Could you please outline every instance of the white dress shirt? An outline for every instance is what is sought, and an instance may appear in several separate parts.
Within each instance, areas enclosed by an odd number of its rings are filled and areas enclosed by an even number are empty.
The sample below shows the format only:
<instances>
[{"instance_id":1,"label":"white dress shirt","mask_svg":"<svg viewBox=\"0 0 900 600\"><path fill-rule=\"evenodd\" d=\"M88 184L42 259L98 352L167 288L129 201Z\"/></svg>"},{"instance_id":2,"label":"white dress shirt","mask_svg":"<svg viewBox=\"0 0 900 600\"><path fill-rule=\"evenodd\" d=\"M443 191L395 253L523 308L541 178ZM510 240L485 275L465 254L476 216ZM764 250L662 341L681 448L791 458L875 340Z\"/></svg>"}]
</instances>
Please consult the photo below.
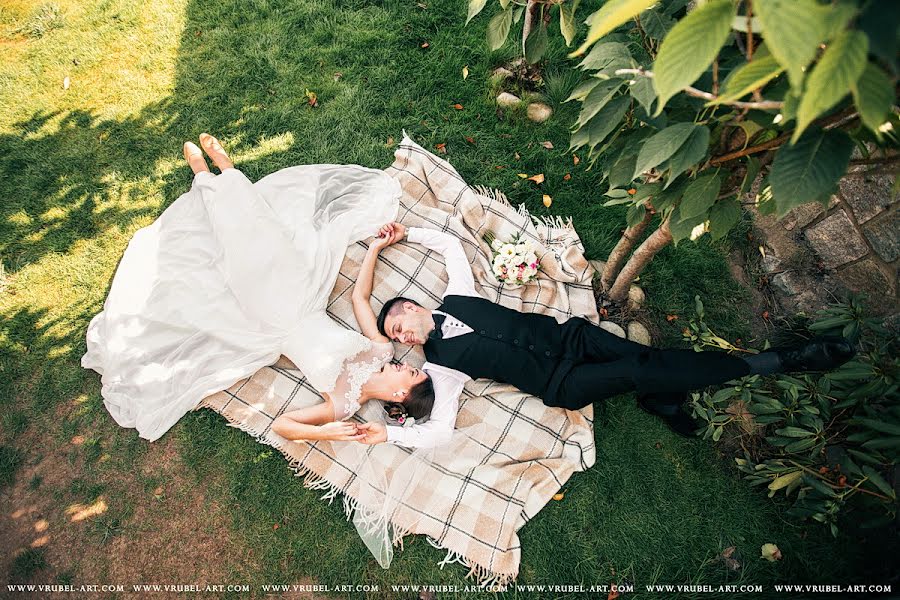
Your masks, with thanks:
<instances>
[{"instance_id":1,"label":"white dress shirt","mask_svg":"<svg viewBox=\"0 0 900 600\"><path fill-rule=\"evenodd\" d=\"M431 378L434 387L435 401L428 421L408 427L387 426L387 441L406 447L431 447L443 444L451 439L459 406L459 398L465 384L471 378L463 372L427 361L422 368ZM476 290L470 265L459 240L452 235L431 229L412 227L407 229L407 241L420 244L444 256L448 279L448 284L443 297L450 295L481 297ZM472 328L450 315L434 309L431 313L446 315L441 329L444 339L473 332Z\"/></svg>"}]
</instances>

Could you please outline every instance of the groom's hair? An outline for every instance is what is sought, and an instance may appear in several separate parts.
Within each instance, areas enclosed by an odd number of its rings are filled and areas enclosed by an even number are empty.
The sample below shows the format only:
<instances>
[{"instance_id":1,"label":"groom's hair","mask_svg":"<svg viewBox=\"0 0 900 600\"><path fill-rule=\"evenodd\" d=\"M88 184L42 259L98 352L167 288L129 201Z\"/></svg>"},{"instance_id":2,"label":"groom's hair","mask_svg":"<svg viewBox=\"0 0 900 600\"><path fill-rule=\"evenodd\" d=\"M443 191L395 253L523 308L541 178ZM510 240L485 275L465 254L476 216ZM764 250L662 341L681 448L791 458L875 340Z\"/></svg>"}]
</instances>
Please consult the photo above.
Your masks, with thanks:
<instances>
[{"instance_id":1,"label":"groom's hair","mask_svg":"<svg viewBox=\"0 0 900 600\"><path fill-rule=\"evenodd\" d=\"M377 318L377 328L382 335L388 336L385 330L385 321L388 315L396 315L403 312L403 302L410 302L418 306L422 306L420 304L410 299L403 297L395 297L384 304Z\"/></svg>"}]
</instances>

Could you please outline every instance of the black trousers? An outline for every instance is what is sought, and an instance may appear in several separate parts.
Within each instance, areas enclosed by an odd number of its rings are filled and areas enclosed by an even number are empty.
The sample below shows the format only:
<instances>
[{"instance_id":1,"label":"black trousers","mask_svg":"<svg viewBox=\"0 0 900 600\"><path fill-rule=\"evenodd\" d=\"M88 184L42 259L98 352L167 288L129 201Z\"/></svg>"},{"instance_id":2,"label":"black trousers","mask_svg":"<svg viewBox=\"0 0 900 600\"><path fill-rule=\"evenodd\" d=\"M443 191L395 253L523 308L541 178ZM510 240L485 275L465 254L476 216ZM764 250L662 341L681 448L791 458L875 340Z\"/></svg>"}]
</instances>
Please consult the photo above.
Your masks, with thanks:
<instances>
[{"instance_id":1,"label":"black trousers","mask_svg":"<svg viewBox=\"0 0 900 600\"><path fill-rule=\"evenodd\" d=\"M627 340L606 331L584 319L576 318L563 324L563 340L569 357L575 364L562 381L552 405L573 410L583 408L594 401L633 391L641 393L662 393L683 392L723 383L749 374L750 366L741 358L717 351L697 352L690 350L653 348Z\"/></svg>"}]
</instances>

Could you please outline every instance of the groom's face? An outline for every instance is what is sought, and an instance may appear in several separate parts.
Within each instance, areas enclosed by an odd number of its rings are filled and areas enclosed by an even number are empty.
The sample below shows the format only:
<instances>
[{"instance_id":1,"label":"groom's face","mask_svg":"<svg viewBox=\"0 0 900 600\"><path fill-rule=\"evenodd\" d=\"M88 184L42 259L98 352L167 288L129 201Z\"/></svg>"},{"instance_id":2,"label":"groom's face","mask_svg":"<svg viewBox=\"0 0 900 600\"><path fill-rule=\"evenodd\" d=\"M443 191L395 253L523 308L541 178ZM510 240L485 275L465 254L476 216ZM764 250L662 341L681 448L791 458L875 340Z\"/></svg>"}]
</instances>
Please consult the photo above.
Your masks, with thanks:
<instances>
[{"instance_id":1,"label":"groom's face","mask_svg":"<svg viewBox=\"0 0 900 600\"><path fill-rule=\"evenodd\" d=\"M434 326L434 321L429 311L412 303L405 302L402 310L387 316L385 320L385 331L390 339L409 345L423 345Z\"/></svg>"}]
</instances>

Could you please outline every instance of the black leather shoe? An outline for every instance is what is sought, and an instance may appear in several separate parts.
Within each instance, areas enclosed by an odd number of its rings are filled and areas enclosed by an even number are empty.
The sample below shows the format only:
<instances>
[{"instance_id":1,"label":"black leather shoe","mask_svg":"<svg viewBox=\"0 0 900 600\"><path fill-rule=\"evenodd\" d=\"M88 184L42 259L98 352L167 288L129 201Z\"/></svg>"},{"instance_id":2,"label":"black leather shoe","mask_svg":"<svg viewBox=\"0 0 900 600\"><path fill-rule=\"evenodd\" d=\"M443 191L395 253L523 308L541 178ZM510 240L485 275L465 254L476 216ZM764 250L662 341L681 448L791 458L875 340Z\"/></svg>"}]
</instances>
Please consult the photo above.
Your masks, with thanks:
<instances>
[{"instance_id":1,"label":"black leather shoe","mask_svg":"<svg viewBox=\"0 0 900 600\"><path fill-rule=\"evenodd\" d=\"M695 420L682 410L682 405L687 399L687 392L679 392L677 393L666 393L638 395L637 400L638 406L650 414L660 417L671 430L679 435L686 437L694 437L699 426Z\"/></svg>"},{"instance_id":2,"label":"black leather shoe","mask_svg":"<svg viewBox=\"0 0 900 600\"><path fill-rule=\"evenodd\" d=\"M801 346L780 349L776 349L784 371L826 371L833 370L851 359L857 352L855 347L847 340L843 338L833 338L817 337Z\"/></svg>"}]
</instances>

